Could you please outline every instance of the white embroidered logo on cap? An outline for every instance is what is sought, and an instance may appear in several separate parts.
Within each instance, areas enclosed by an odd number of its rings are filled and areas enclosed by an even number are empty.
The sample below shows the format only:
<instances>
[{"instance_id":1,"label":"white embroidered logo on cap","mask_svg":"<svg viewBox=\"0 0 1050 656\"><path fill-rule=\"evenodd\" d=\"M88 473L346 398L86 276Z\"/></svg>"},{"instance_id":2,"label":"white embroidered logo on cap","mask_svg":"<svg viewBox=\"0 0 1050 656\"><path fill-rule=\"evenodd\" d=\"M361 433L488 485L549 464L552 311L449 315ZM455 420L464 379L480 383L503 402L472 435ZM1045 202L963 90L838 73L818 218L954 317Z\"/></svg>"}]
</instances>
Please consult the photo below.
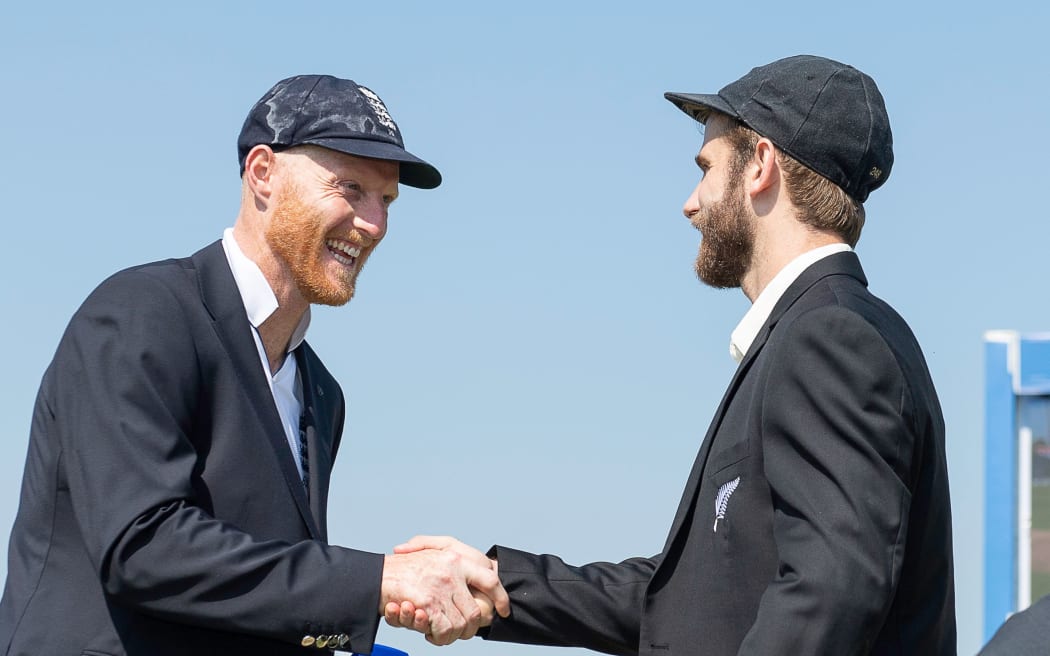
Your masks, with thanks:
<instances>
[{"instance_id":1,"label":"white embroidered logo on cap","mask_svg":"<svg viewBox=\"0 0 1050 656\"><path fill-rule=\"evenodd\" d=\"M387 128L392 137L397 137L397 127L388 111L379 97L373 92L367 88L362 86L358 86L359 91L363 94L376 114L379 121L383 126Z\"/></svg>"}]
</instances>

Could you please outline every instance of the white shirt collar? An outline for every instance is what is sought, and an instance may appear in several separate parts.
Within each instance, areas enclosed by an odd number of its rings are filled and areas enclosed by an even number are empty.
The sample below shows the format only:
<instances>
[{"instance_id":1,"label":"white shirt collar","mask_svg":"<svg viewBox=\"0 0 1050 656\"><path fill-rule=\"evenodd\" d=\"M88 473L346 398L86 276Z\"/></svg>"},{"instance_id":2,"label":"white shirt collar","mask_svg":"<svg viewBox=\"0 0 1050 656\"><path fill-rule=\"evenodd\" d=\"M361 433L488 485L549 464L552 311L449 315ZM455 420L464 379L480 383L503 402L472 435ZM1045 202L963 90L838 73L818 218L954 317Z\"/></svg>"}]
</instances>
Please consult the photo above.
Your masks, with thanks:
<instances>
[{"instance_id":1,"label":"white shirt collar","mask_svg":"<svg viewBox=\"0 0 1050 656\"><path fill-rule=\"evenodd\" d=\"M731 357L738 363L742 361L774 307L788 287L810 266L820 260L833 254L852 250L846 243L836 243L816 248L800 255L784 266L762 291L732 333L729 348Z\"/></svg>"},{"instance_id":2,"label":"white shirt collar","mask_svg":"<svg viewBox=\"0 0 1050 656\"><path fill-rule=\"evenodd\" d=\"M223 233L222 244L250 323L256 329L277 310L279 306L276 296L258 265L244 254L235 240L232 228L228 228ZM292 335L287 351L291 352L303 342L310 323L311 314L309 306Z\"/></svg>"}]
</instances>

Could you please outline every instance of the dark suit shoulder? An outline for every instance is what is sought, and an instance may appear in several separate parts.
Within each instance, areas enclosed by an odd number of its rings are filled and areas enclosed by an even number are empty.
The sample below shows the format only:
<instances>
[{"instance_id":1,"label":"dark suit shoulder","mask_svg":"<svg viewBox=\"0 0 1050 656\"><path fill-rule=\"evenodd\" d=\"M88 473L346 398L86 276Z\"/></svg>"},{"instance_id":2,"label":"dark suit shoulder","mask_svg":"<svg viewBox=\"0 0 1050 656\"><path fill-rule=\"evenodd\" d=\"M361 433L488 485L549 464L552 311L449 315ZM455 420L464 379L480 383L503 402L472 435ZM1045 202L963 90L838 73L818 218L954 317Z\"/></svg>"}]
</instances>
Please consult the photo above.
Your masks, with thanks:
<instances>
[{"instance_id":1,"label":"dark suit shoulder","mask_svg":"<svg viewBox=\"0 0 1050 656\"><path fill-rule=\"evenodd\" d=\"M133 267L115 273L98 285L88 296L71 318L58 345L52 364L45 376L45 388L49 390L55 381L51 375L56 369L68 373L61 378L68 380L73 371L102 371L102 366L113 367L119 365L121 373L148 363L157 371L190 373L196 360L195 340L211 323L199 320L205 316L187 261L171 259Z\"/></svg>"},{"instance_id":2,"label":"dark suit shoulder","mask_svg":"<svg viewBox=\"0 0 1050 656\"><path fill-rule=\"evenodd\" d=\"M926 363L917 339L904 318L889 304L869 291L864 283L851 275L839 274L823 277L805 291L785 313L781 321L790 321L794 318L814 309L833 306L846 310L853 314L856 321L866 323L889 348L903 370L909 374L926 371Z\"/></svg>"},{"instance_id":3,"label":"dark suit shoulder","mask_svg":"<svg viewBox=\"0 0 1050 656\"><path fill-rule=\"evenodd\" d=\"M188 258L159 261L135 266L117 272L102 281L86 298L71 319L64 338L68 338L70 332L82 324L89 324L93 330L108 327L115 327L130 335L132 330L144 331L135 337L166 342L177 340L188 319L204 311L193 262Z\"/></svg>"},{"instance_id":4,"label":"dark suit shoulder","mask_svg":"<svg viewBox=\"0 0 1050 656\"><path fill-rule=\"evenodd\" d=\"M808 307L802 303L785 315L775 327L764 350L765 366L771 378L780 381L790 380L807 389L834 389L838 394L851 389L853 396L877 394L886 401L892 400L896 412L901 412L905 398L912 395L906 391L909 384L901 359L885 334L877 328L871 319L847 304L823 303Z\"/></svg>"},{"instance_id":5,"label":"dark suit shoulder","mask_svg":"<svg viewBox=\"0 0 1050 656\"><path fill-rule=\"evenodd\" d=\"M118 298L126 297L130 294L140 294L138 300L147 300L143 297L150 292L156 292L184 287L194 279L193 262L188 258L168 259L133 266L116 272L105 279L90 293L85 302L95 302Z\"/></svg>"},{"instance_id":6,"label":"dark suit shoulder","mask_svg":"<svg viewBox=\"0 0 1050 656\"><path fill-rule=\"evenodd\" d=\"M814 339L827 344L859 341L868 344L876 342L889 346L892 320L886 321L878 307L870 304L869 299L859 295L844 294L834 288L833 283L820 283L801 297L795 305L781 317L774 329L773 336L782 340Z\"/></svg>"},{"instance_id":7,"label":"dark suit shoulder","mask_svg":"<svg viewBox=\"0 0 1050 656\"><path fill-rule=\"evenodd\" d=\"M863 282L848 274L834 274L822 277L801 293L789 312L798 312L823 306L835 305L850 309L866 320L874 324L881 316L890 321L904 323L903 318L887 303L870 292Z\"/></svg>"},{"instance_id":8,"label":"dark suit shoulder","mask_svg":"<svg viewBox=\"0 0 1050 656\"><path fill-rule=\"evenodd\" d=\"M893 308L869 292L863 284L848 276L828 276L807 290L783 316L774 331L770 341L781 346L771 350L778 355L779 366L794 370L800 381L808 381L812 385L828 384L833 379L843 386L863 390L858 398L894 398L902 424L917 443L911 448L922 449L926 440L933 440L929 446L943 452L944 422L937 394L921 348L906 322ZM918 467L921 460L903 460L887 455L887 462L894 462L901 479L914 485L920 473ZM818 375L815 367L827 365Z\"/></svg>"}]
</instances>

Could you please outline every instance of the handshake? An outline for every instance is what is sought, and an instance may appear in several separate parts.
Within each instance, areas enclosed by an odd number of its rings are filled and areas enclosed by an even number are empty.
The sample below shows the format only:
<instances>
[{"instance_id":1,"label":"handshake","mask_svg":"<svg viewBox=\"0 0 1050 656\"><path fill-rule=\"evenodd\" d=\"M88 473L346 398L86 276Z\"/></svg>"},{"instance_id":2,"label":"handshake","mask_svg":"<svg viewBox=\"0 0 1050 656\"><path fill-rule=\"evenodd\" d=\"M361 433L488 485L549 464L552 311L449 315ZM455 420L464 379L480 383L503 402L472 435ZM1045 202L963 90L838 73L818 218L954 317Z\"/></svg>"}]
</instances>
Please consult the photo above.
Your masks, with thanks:
<instances>
[{"instance_id":1,"label":"handshake","mask_svg":"<svg viewBox=\"0 0 1050 656\"><path fill-rule=\"evenodd\" d=\"M383 570L379 612L390 626L412 629L424 634L428 642L437 645L446 645L460 639L471 639L480 628L491 624L495 611L503 618L510 614L510 600L497 575L497 563L478 550L450 537L419 536L395 548L393 554L385 557Z\"/></svg>"}]
</instances>

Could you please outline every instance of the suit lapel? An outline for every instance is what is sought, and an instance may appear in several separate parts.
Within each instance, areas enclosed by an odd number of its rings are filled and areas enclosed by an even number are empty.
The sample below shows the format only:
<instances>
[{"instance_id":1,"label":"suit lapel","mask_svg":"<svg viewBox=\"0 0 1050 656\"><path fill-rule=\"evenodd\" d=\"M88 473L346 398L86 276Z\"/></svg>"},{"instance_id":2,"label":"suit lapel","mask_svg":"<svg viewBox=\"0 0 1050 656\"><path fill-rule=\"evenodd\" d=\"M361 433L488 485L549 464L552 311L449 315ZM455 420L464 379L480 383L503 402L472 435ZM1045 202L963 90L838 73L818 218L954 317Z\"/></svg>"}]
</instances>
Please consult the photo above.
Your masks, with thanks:
<instances>
[{"instance_id":1,"label":"suit lapel","mask_svg":"<svg viewBox=\"0 0 1050 656\"><path fill-rule=\"evenodd\" d=\"M709 426L708 430L692 467L687 483L664 548L664 554L668 551L688 519L692 517L703 471L715 436L727 409L736 391L768 336L771 328L767 322L759 332L744 358L738 366Z\"/></svg>"},{"instance_id":2,"label":"suit lapel","mask_svg":"<svg viewBox=\"0 0 1050 656\"><path fill-rule=\"evenodd\" d=\"M681 500L664 548L664 553L668 552L686 524L686 520L692 517L705 465L714 440L728 407L744 377L769 337L778 321L793 304L811 287L819 280L830 275L849 275L868 285L855 252L849 251L831 255L818 261L803 271L781 296L738 367L716 411L693 465Z\"/></svg>"},{"instance_id":3,"label":"suit lapel","mask_svg":"<svg viewBox=\"0 0 1050 656\"><path fill-rule=\"evenodd\" d=\"M220 241L216 242L191 256L199 275L199 283L203 301L214 321L214 327L232 361L242 385L242 390L250 402L262 433L273 451L284 479L312 538L320 538L320 532L310 510L307 498L264 372L240 295Z\"/></svg>"},{"instance_id":4,"label":"suit lapel","mask_svg":"<svg viewBox=\"0 0 1050 656\"><path fill-rule=\"evenodd\" d=\"M330 402L326 403L326 393L314 372L316 357L305 343L295 350L295 355L302 382L303 394L303 406L309 467L309 504L311 513L319 529L321 540L327 540L327 499L332 467L331 457L333 436L331 432L332 421L325 410Z\"/></svg>"}]
</instances>

